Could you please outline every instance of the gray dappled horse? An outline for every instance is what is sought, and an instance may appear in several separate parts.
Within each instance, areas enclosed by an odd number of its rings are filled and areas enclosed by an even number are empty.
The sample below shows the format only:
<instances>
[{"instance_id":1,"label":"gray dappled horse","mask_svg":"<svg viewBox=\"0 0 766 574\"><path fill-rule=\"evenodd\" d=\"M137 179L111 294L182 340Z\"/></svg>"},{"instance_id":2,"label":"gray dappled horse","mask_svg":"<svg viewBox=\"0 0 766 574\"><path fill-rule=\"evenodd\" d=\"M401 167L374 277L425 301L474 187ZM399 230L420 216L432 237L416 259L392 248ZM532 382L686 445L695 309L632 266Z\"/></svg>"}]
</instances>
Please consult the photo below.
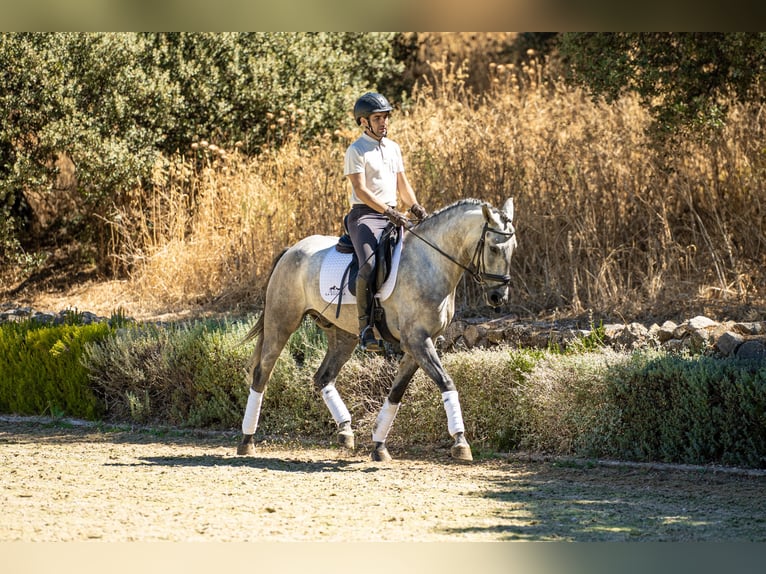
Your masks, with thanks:
<instances>
[{"instance_id":1,"label":"gray dappled horse","mask_svg":"<svg viewBox=\"0 0 766 574\"><path fill-rule=\"evenodd\" d=\"M466 270L482 285L486 302L498 307L508 301L510 260L517 243L513 223L513 199L508 199L501 211L479 200L460 200L436 212L405 232L396 282L390 295L382 302L389 331L398 341L403 355L390 391L377 417L372 436L374 444L373 461L391 460L385 443L405 391L418 368L422 368L441 390L449 431L454 440L450 455L457 460L473 460L467 440L456 387L442 365L434 345L434 339L445 330L453 317L456 286ZM248 375L251 386L242 426L243 437L236 454L251 455L256 452L253 440L267 383L277 360L292 333L297 330L305 316L312 316L327 335L327 354L313 379L338 427L338 441L343 447L354 448L354 439L349 412L335 388L336 377L358 344L357 308L353 301L338 306L327 303L320 293L320 270L326 255L335 248L339 238L315 235L305 238L283 252L275 261L267 284L264 311L245 339L257 339Z\"/></svg>"}]
</instances>

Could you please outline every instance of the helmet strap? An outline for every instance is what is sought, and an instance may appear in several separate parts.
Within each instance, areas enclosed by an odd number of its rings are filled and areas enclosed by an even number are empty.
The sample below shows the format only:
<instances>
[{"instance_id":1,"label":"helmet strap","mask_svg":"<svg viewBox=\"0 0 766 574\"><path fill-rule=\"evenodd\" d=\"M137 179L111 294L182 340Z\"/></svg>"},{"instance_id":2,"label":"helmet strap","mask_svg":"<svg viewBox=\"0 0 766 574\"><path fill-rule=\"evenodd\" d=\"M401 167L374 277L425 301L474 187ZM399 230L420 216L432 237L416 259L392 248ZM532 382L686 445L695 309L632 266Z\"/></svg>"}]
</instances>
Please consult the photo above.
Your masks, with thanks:
<instances>
[{"instance_id":1,"label":"helmet strap","mask_svg":"<svg viewBox=\"0 0 766 574\"><path fill-rule=\"evenodd\" d=\"M369 134L373 137L379 141L383 138L374 132L376 131L373 130L368 117L365 117L366 123L364 127L365 132Z\"/></svg>"}]
</instances>

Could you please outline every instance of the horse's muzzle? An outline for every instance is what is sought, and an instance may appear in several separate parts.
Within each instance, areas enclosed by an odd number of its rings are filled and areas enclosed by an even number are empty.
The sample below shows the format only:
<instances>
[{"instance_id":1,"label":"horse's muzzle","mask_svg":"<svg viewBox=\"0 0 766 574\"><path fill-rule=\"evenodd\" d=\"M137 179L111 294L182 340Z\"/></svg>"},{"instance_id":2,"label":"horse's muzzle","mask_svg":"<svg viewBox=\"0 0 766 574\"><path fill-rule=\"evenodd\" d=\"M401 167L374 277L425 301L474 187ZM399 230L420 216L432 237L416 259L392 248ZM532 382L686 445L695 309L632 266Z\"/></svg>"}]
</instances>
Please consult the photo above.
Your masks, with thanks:
<instances>
[{"instance_id":1,"label":"horse's muzzle","mask_svg":"<svg viewBox=\"0 0 766 574\"><path fill-rule=\"evenodd\" d=\"M487 302L490 306L497 307L501 306L508 302L509 298L509 288L507 285L493 289L486 292L486 298Z\"/></svg>"}]
</instances>

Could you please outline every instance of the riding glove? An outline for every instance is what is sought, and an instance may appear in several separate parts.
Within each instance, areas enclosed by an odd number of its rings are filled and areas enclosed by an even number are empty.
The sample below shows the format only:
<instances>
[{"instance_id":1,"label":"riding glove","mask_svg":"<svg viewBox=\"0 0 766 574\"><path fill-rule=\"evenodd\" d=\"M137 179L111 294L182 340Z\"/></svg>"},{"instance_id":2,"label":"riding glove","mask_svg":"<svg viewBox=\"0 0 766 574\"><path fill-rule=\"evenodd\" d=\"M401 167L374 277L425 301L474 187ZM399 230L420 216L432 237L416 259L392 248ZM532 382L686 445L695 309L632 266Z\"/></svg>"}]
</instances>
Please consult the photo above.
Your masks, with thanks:
<instances>
[{"instance_id":1,"label":"riding glove","mask_svg":"<svg viewBox=\"0 0 766 574\"><path fill-rule=\"evenodd\" d=\"M410 227L412 224L406 216L406 215L396 210L389 206L384 213L392 223L398 227Z\"/></svg>"},{"instance_id":2,"label":"riding glove","mask_svg":"<svg viewBox=\"0 0 766 574\"><path fill-rule=\"evenodd\" d=\"M410 208L410 212L419 220L425 219L428 215L427 211L420 204L414 203Z\"/></svg>"}]
</instances>

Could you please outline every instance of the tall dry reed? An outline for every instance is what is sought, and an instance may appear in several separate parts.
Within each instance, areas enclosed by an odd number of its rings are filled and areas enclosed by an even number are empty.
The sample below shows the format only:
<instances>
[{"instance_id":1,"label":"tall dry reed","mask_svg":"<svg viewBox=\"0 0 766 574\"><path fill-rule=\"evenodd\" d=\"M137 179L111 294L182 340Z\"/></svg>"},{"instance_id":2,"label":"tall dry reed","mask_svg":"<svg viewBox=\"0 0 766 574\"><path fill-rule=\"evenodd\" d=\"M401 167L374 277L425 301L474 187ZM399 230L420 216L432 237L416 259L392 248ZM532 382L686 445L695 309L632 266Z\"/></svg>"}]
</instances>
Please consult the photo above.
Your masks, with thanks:
<instances>
[{"instance_id":1,"label":"tall dry reed","mask_svg":"<svg viewBox=\"0 0 766 574\"><path fill-rule=\"evenodd\" d=\"M554 75L547 62L534 58L521 67L489 64L492 87L481 93L471 91L469 70L444 61L432 64L431 79L416 86L411 105L393 116L390 135L403 146L408 173L420 200L430 211L467 196L501 204L506 197L515 197L519 246L513 265L513 297L508 311L529 315L548 313L577 314L589 309L597 315L632 317L697 311L714 313L723 305L763 304L763 257L766 156L763 146L766 119L760 110L734 104L726 129L713 141L691 138L660 145L647 139L648 116L633 96L609 105L595 101ZM296 130L283 146L250 159L203 144L158 166L152 190L139 190L117 210L113 227L113 256L130 274L132 288L150 303L167 309L218 301L229 309L257 305L273 256L300 238L315 233L338 235L348 204L348 186L342 175L343 153L357 133L350 121L331 135L308 141Z\"/></svg>"}]
</instances>

